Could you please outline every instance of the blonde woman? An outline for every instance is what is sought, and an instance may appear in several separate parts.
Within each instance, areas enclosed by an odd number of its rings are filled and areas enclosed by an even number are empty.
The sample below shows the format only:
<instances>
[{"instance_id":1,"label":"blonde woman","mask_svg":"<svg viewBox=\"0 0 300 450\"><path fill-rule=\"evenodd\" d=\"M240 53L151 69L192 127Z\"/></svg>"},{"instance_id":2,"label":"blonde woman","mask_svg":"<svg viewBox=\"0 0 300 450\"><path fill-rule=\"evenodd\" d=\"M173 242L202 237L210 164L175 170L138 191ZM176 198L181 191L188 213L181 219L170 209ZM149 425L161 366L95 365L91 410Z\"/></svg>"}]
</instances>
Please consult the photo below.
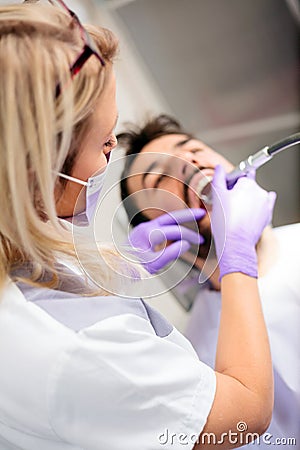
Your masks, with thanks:
<instances>
[{"instance_id":1,"label":"blonde woman","mask_svg":"<svg viewBox=\"0 0 300 450\"><path fill-rule=\"evenodd\" d=\"M103 175L111 151L116 145L114 130L117 118L114 75L112 65L117 46L114 36L107 30L89 27L87 31L62 1L40 4L32 1L0 8L0 289L0 450L91 449L95 450L209 448L217 444L219 448L237 447L264 432L270 420L273 397L272 373L269 346L256 284L257 268L255 245L263 229L271 219L275 196L259 188L252 178L241 179L231 191L227 190L223 171L218 167L214 179L214 202L212 222L220 262L223 307L215 372L201 362L183 336L139 298L122 298L109 294L109 283L118 281L112 266L128 273L133 269L110 248L100 250L105 257L101 260L82 238L75 249L72 234L64 219L71 217L77 226L89 221L103 182ZM183 233L185 245L193 238L179 225L186 213L181 212L154 223L154 227L169 227L170 220L177 230L174 240L181 241L178 230ZM135 247L148 240L152 229L147 225L129 239ZM76 257L80 246L80 264ZM191 211L195 217L203 212ZM225 216L226 228L221 226Z\"/></svg>"}]
</instances>

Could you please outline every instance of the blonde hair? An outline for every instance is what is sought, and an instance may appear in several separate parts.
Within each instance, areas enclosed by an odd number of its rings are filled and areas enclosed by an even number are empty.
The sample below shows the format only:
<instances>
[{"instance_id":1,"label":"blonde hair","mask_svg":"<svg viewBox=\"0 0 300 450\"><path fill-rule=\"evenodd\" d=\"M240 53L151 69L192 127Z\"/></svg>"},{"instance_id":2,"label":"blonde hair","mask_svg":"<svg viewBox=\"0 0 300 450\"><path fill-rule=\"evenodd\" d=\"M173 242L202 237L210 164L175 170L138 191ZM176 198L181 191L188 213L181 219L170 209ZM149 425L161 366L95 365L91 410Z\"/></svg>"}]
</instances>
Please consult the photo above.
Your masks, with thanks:
<instances>
[{"instance_id":1,"label":"blonde hair","mask_svg":"<svg viewBox=\"0 0 300 450\"><path fill-rule=\"evenodd\" d=\"M88 27L106 64L102 66L93 55L72 81L69 68L84 47L78 27L65 12L54 6L38 4L22 4L0 7L0 178L1 182L0 197L1 212L0 217L0 289L2 289L12 269L29 263L34 267L29 281L42 286L40 280L44 272L51 273L50 281L47 286L57 287L59 278L58 260L69 260L73 265L82 266L97 285L106 286L100 291L106 294L111 283L115 283L114 267L119 266L123 272L124 266L113 248L105 247L100 251L103 257L95 256L84 239L77 239L75 248L71 232L67 230L57 218L54 195L55 183L59 183L56 173L61 170L67 158L73 158L72 152L78 145L93 109L103 90L117 49L117 40L111 32L102 28ZM63 87L59 97L55 99L55 89L58 82ZM80 262L76 254L80 246ZM104 262L109 260L109 266Z\"/></svg>"}]
</instances>

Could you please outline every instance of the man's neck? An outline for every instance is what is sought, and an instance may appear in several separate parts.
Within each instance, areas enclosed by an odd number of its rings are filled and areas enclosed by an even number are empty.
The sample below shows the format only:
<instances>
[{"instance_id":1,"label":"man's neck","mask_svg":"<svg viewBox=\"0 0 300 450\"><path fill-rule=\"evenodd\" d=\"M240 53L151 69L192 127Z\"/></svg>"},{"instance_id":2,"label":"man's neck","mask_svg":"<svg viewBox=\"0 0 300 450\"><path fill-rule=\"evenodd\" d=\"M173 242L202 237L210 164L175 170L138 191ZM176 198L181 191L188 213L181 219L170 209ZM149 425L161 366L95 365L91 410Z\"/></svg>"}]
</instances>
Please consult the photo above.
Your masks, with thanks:
<instances>
[{"instance_id":1,"label":"man's neck","mask_svg":"<svg viewBox=\"0 0 300 450\"><path fill-rule=\"evenodd\" d=\"M258 267L258 272L260 278L265 275L273 265L277 258L278 253L277 242L271 227L267 227L264 231L257 245ZM204 273L204 274L209 280L213 289L220 290L219 274L219 270L216 258L211 257L208 262L198 256L194 262L194 266ZM194 255L190 255L191 257L191 261L186 253L184 259L191 262L195 257Z\"/></svg>"}]
</instances>

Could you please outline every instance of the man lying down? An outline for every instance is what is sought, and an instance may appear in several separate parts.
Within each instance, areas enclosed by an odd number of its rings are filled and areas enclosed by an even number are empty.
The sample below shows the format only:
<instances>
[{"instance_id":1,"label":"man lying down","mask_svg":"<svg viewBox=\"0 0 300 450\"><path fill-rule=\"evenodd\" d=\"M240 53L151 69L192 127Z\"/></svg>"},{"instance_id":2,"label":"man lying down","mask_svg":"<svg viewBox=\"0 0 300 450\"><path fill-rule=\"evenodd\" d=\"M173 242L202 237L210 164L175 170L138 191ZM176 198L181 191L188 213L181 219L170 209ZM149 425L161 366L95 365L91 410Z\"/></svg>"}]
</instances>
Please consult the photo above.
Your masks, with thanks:
<instances>
[{"instance_id":1,"label":"man lying down","mask_svg":"<svg viewBox=\"0 0 300 450\"><path fill-rule=\"evenodd\" d=\"M129 219L133 228L166 212L181 209L183 204L190 208L206 207L195 191L202 176L213 176L215 165L221 164L228 173L234 168L231 162L183 129L177 121L167 115L161 115L150 120L139 127L133 127L118 136L119 145L125 148L127 156L120 183L122 200ZM300 224L291 225L265 230L257 248L259 275L259 288L265 319L268 329L273 361L275 385L275 402L272 422L267 432L256 444L249 444L249 448L267 448L271 445L282 444L287 449L296 449L300 444L300 352L299 348L300 334ZM199 232L204 239L196 255L192 255L193 249L181 256L183 260L192 261L194 266L188 281L185 278L177 288L177 292L185 292L186 302L192 303L189 322L185 334L196 350L201 360L214 367L220 306L220 298L217 263L205 264L211 244L211 234L209 213L197 222ZM206 282L198 285L199 273L205 271ZM183 284L189 285L187 290Z\"/></svg>"}]
</instances>

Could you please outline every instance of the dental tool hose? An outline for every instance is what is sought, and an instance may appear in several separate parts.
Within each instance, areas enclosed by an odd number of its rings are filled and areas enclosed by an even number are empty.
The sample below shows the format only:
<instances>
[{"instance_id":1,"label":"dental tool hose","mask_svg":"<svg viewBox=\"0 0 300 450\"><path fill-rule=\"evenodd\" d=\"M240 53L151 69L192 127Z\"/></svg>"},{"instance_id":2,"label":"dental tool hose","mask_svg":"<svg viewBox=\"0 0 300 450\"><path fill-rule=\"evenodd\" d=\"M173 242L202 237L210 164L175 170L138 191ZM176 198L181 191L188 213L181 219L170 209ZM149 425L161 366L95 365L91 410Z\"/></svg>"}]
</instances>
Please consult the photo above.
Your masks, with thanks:
<instances>
[{"instance_id":1,"label":"dental tool hose","mask_svg":"<svg viewBox=\"0 0 300 450\"><path fill-rule=\"evenodd\" d=\"M226 179L228 188L231 188L240 177L247 174L252 168L257 169L263 165L270 160L273 156L290 147L300 143L300 132L299 132L284 138L276 142L270 146L266 146L262 149L257 152L253 155L251 155L246 159L240 162L231 172L227 174ZM213 177L206 177L200 181L197 188L197 192L200 198L207 204L211 204L211 198L210 185Z\"/></svg>"}]
</instances>

